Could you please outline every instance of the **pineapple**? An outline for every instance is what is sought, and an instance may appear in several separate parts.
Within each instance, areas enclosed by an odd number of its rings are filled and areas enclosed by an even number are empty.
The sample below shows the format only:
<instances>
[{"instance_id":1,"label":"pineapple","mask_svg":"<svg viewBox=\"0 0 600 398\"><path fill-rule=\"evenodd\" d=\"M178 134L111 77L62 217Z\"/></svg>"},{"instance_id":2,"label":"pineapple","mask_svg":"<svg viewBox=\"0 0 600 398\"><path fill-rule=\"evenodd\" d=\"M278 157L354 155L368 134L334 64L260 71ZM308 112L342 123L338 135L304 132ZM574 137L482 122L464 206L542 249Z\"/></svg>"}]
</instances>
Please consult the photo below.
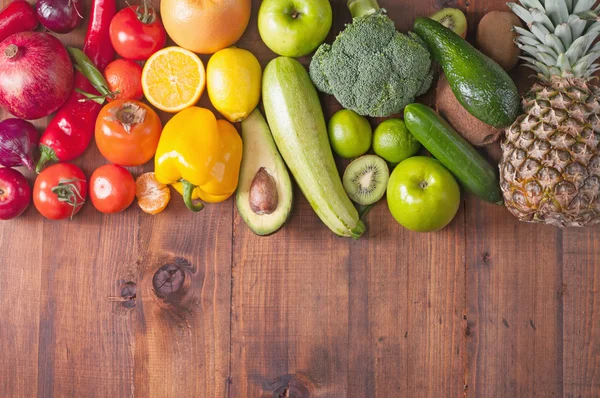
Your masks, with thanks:
<instances>
[{"instance_id":1,"label":"pineapple","mask_svg":"<svg viewBox=\"0 0 600 398\"><path fill-rule=\"evenodd\" d=\"M527 29L514 27L519 35L516 41L528 66L537 72L538 81L525 95L522 102L523 113L506 131L502 146L503 155L500 164L500 180L506 206L510 212L522 221L544 223L561 227L588 226L600 223L600 89L592 84L594 72L600 69L595 62L600 56L600 43L593 44L600 32L598 17L600 6L594 9L595 0L520 0L520 4L508 3L510 9L527 24Z\"/></svg>"}]
</instances>

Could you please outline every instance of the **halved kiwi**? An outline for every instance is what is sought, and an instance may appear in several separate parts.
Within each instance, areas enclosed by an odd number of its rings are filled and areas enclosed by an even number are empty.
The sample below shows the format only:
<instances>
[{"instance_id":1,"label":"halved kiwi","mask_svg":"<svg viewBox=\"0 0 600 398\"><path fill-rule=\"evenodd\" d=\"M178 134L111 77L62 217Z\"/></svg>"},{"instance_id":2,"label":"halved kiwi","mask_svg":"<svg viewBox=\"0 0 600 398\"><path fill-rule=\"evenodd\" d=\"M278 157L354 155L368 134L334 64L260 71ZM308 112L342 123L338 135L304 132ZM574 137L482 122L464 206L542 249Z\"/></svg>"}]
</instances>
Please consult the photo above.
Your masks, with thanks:
<instances>
[{"instance_id":1,"label":"halved kiwi","mask_svg":"<svg viewBox=\"0 0 600 398\"><path fill-rule=\"evenodd\" d=\"M467 37L466 36L467 30L467 22L466 18L464 14L461 10L453 8L444 8L434 14L430 16L430 18L439 22L446 27L450 29L457 34L463 38Z\"/></svg>"},{"instance_id":2,"label":"halved kiwi","mask_svg":"<svg viewBox=\"0 0 600 398\"><path fill-rule=\"evenodd\" d=\"M346 169L343 176L343 185L348 196L355 202L362 205L370 205L380 200L385 193L389 177L389 172L387 164L383 159L375 155L365 155L351 162Z\"/></svg>"}]
</instances>

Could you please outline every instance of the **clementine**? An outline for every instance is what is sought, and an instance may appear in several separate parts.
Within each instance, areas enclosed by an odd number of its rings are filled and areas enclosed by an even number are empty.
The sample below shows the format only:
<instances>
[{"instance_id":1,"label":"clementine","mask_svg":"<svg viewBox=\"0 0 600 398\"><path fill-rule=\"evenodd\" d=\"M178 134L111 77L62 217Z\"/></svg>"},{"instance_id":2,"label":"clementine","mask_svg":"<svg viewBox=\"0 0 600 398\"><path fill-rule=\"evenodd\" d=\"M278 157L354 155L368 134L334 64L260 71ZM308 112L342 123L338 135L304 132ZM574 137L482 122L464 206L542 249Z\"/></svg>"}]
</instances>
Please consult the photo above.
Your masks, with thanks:
<instances>
[{"instance_id":1,"label":"clementine","mask_svg":"<svg viewBox=\"0 0 600 398\"><path fill-rule=\"evenodd\" d=\"M162 0L160 4L163 24L168 34L179 46L199 54L211 54L217 51L230 46L237 42L244 32L249 21L251 9L251 0L214 0L210 1L200 0Z\"/></svg>"}]
</instances>

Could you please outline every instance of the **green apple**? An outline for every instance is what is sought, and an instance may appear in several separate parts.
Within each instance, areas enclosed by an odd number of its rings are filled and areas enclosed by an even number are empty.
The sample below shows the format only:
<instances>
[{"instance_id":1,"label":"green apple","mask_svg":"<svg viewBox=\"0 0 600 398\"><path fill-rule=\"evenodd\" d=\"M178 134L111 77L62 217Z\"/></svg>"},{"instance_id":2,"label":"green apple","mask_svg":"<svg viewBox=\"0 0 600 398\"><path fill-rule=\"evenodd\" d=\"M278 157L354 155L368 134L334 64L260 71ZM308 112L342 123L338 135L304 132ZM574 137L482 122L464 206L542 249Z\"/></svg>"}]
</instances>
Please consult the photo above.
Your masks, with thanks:
<instances>
[{"instance_id":1,"label":"green apple","mask_svg":"<svg viewBox=\"0 0 600 398\"><path fill-rule=\"evenodd\" d=\"M307 55L316 49L325 39L330 29L332 22L332 9L328 0L264 0L260 7L258 15L258 26L260 35L264 43L274 52L282 56L297 57Z\"/></svg>"},{"instance_id":2,"label":"green apple","mask_svg":"<svg viewBox=\"0 0 600 398\"><path fill-rule=\"evenodd\" d=\"M427 157L417 156L402 161L393 171L388 182L387 193L387 201L390 211L394 217L402 226L413 231L426 232L442 229L452 221L458 210L460 202L460 190L458 184L452 174L437 160Z\"/></svg>"}]
</instances>

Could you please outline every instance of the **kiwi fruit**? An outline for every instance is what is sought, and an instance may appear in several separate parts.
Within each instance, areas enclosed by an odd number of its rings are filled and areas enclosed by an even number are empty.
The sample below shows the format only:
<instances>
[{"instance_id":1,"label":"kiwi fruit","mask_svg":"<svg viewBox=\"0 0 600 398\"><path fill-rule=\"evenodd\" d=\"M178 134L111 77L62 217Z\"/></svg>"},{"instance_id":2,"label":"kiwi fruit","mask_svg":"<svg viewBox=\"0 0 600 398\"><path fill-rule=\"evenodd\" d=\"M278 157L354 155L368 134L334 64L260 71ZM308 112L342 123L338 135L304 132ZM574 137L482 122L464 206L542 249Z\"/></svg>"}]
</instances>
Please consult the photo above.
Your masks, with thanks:
<instances>
[{"instance_id":1,"label":"kiwi fruit","mask_svg":"<svg viewBox=\"0 0 600 398\"><path fill-rule=\"evenodd\" d=\"M351 162L346 169L343 176L343 186L350 199L359 204L364 205L370 205L380 200L385 193L389 177L389 170L387 164L383 159L376 155L364 155Z\"/></svg>"},{"instance_id":2,"label":"kiwi fruit","mask_svg":"<svg viewBox=\"0 0 600 398\"><path fill-rule=\"evenodd\" d=\"M451 30L460 36L464 39L467 33L467 22L466 18L464 14L461 10L454 8L444 8L430 16L430 18L439 22L443 25Z\"/></svg>"},{"instance_id":3,"label":"kiwi fruit","mask_svg":"<svg viewBox=\"0 0 600 398\"><path fill-rule=\"evenodd\" d=\"M476 46L479 50L497 63L504 69L508 71L512 70L518 63L520 51L514 41L518 34L513 30L513 26L523 27L520 20L515 14L509 12L493 11L486 14L481 20L478 26L476 36Z\"/></svg>"},{"instance_id":4,"label":"kiwi fruit","mask_svg":"<svg viewBox=\"0 0 600 398\"><path fill-rule=\"evenodd\" d=\"M436 111L445 118L452 126L458 132L468 141L473 145L478 146L486 146L497 140L502 131L486 124L469 113L460 103L455 96L445 76L441 75L438 81L436 92Z\"/></svg>"}]
</instances>

